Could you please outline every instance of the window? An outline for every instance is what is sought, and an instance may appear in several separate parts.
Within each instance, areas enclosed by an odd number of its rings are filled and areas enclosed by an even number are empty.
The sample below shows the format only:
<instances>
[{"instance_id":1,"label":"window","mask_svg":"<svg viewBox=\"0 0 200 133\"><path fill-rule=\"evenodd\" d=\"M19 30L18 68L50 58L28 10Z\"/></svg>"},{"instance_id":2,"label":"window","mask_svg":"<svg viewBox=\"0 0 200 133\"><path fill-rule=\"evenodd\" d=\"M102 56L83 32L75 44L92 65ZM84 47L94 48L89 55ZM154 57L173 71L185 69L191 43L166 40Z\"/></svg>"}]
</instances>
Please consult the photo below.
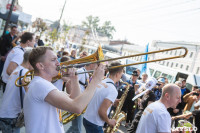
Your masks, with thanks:
<instances>
[{"instance_id":1,"label":"window","mask_svg":"<svg viewBox=\"0 0 200 133\"><path fill-rule=\"evenodd\" d=\"M168 51L166 51L166 54L168 54Z\"/></svg>"},{"instance_id":2,"label":"window","mask_svg":"<svg viewBox=\"0 0 200 133\"><path fill-rule=\"evenodd\" d=\"M166 66L170 65L169 64L169 62L167 62Z\"/></svg>"},{"instance_id":3,"label":"window","mask_svg":"<svg viewBox=\"0 0 200 133\"><path fill-rule=\"evenodd\" d=\"M193 54L193 52L190 53L190 58L192 58Z\"/></svg>"},{"instance_id":4,"label":"window","mask_svg":"<svg viewBox=\"0 0 200 133\"><path fill-rule=\"evenodd\" d=\"M180 51L180 56L182 53L182 51Z\"/></svg>"},{"instance_id":5,"label":"window","mask_svg":"<svg viewBox=\"0 0 200 133\"><path fill-rule=\"evenodd\" d=\"M199 74L200 67L197 67L196 75L197 74Z\"/></svg>"},{"instance_id":6,"label":"window","mask_svg":"<svg viewBox=\"0 0 200 133\"><path fill-rule=\"evenodd\" d=\"M169 83L171 83L173 79L173 76L169 75L168 74L166 78L168 79Z\"/></svg>"},{"instance_id":7,"label":"window","mask_svg":"<svg viewBox=\"0 0 200 133\"><path fill-rule=\"evenodd\" d=\"M178 63L176 63L176 67L178 67Z\"/></svg>"},{"instance_id":8,"label":"window","mask_svg":"<svg viewBox=\"0 0 200 133\"><path fill-rule=\"evenodd\" d=\"M188 72L189 67L187 64L186 69Z\"/></svg>"},{"instance_id":9,"label":"window","mask_svg":"<svg viewBox=\"0 0 200 133\"><path fill-rule=\"evenodd\" d=\"M171 63L171 67L173 67L173 63Z\"/></svg>"},{"instance_id":10,"label":"window","mask_svg":"<svg viewBox=\"0 0 200 133\"><path fill-rule=\"evenodd\" d=\"M165 63L165 61L163 61L163 66Z\"/></svg>"},{"instance_id":11,"label":"window","mask_svg":"<svg viewBox=\"0 0 200 133\"><path fill-rule=\"evenodd\" d=\"M171 50L170 55L172 55L172 51Z\"/></svg>"},{"instance_id":12,"label":"window","mask_svg":"<svg viewBox=\"0 0 200 133\"><path fill-rule=\"evenodd\" d=\"M161 73L160 71L156 71L154 75L155 79L156 78L160 77Z\"/></svg>"},{"instance_id":13,"label":"window","mask_svg":"<svg viewBox=\"0 0 200 133\"><path fill-rule=\"evenodd\" d=\"M177 49L174 54L175 56L177 53Z\"/></svg>"},{"instance_id":14,"label":"window","mask_svg":"<svg viewBox=\"0 0 200 133\"><path fill-rule=\"evenodd\" d=\"M181 64L180 68L183 68L183 64Z\"/></svg>"},{"instance_id":15,"label":"window","mask_svg":"<svg viewBox=\"0 0 200 133\"><path fill-rule=\"evenodd\" d=\"M167 74L163 73L162 72L162 77L167 77Z\"/></svg>"},{"instance_id":16,"label":"window","mask_svg":"<svg viewBox=\"0 0 200 133\"><path fill-rule=\"evenodd\" d=\"M151 77L152 76L154 71L154 69L149 68L150 72Z\"/></svg>"}]
</instances>

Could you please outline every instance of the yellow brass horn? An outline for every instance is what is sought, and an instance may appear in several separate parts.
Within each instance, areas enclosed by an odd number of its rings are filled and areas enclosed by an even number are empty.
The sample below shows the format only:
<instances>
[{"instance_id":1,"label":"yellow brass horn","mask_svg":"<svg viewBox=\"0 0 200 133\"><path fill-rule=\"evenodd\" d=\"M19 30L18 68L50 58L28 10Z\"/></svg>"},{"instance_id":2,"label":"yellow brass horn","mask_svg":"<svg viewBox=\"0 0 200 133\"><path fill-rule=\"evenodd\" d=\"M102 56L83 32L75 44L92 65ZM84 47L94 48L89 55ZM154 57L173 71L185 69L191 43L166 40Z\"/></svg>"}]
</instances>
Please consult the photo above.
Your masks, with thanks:
<instances>
[{"instance_id":1,"label":"yellow brass horn","mask_svg":"<svg viewBox=\"0 0 200 133\"><path fill-rule=\"evenodd\" d=\"M79 114L73 113L71 113L67 111L64 111L62 112L63 124L67 124L69 122L73 120L79 116L85 113L86 109L86 108L82 111L83 112ZM67 116L66 118L64 117Z\"/></svg>"},{"instance_id":2,"label":"yellow brass horn","mask_svg":"<svg viewBox=\"0 0 200 133\"><path fill-rule=\"evenodd\" d=\"M99 46L97 51L93 54L89 56L82 58L70 61L64 62L60 62L61 66L58 67L57 70L66 69L74 67L78 67L91 64L104 62L116 60L127 58L139 56L150 54L160 53L163 52L175 50L182 49L186 50L185 51L185 53L181 55L177 56L170 57L157 59L153 60L146 61L140 62L129 64L117 66L111 67L107 69L111 69L119 67L124 67L128 66L141 64L145 63L149 63L159 61L168 60L177 58L181 58L186 56L188 52L187 48L183 47L170 48L168 49L161 50L149 52L138 54L126 56L115 58L108 59L104 60L101 60L104 58L101 46ZM89 73L87 72L83 72L82 73L78 73L76 74ZM57 77L59 78L62 76L60 75ZM92 73L94 71L90 71L89 74L90 72ZM85 62L89 62L90 63L85 63Z\"/></svg>"},{"instance_id":3,"label":"yellow brass horn","mask_svg":"<svg viewBox=\"0 0 200 133\"><path fill-rule=\"evenodd\" d=\"M92 62L99 60L103 60L104 58L103 52L101 46L102 45L99 45L97 51L93 54L89 56L82 58L69 61L63 62L60 63L61 66L64 65L79 64L79 63Z\"/></svg>"},{"instance_id":4,"label":"yellow brass horn","mask_svg":"<svg viewBox=\"0 0 200 133\"><path fill-rule=\"evenodd\" d=\"M146 61L140 62L129 64L117 66L114 66L107 69L112 69L120 67L124 67L128 66L141 64L155 62L164 60L168 60L177 58L181 58L186 56L188 52L187 48L183 47L175 47L177 48L172 48L161 50L149 52L138 54L133 55L125 56L114 58L109 59L101 60L96 61L87 63L75 64L68 64L68 66L62 66L62 67L60 66L57 68L58 70L70 68L77 67L81 66L86 65L97 63L106 62L116 60L127 58L139 56L150 54L160 53L163 52L175 50L180 49L184 49L185 51L186 52L182 55L170 57L157 59L153 60ZM65 64L65 62L62 63ZM66 63L67 65L67 62Z\"/></svg>"},{"instance_id":5,"label":"yellow brass horn","mask_svg":"<svg viewBox=\"0 0 200 133\"><path fill-rule=\"evenodd\" d=\"M95 61L104 59L104 57L102 49L100 45L99 44L97 51L93 54L89 56L82 58L69 61L65 62L61 62L60 64L61 66L64 65L75 64L89 62L93 62ZM28 85L30 81L26 78L30 76L31 76L31 79L33 79L34 75L34 70L30 70L32 71L28 71L25 75L20 77L20 78L24 78L24 80L26 84L19 85L18 82L19 78L19 76L15 82L15 85L18 87L22 86L26 86ZM60 73L59 72L58 76L54 77L54 79L60 79L62 77Z\"/></svg>"},{"instance_id":6,"label":"yellow brass horn","mask_svg":"<svg viewBox=\"0 0 200 133\"><path fill-rule=\"evenodd\" d=\"M33 70L29 70L31 71L27 71L24 76L21 76L16 79L15 84L17 87L26 86L30 83L31 80L32 78L33 80L34 72ZM26 84L18 84L18 80L21 78L23 78L25 83ZM31 79L27 78L27 77L31 77Z\"/></svg>"}]
</instances>

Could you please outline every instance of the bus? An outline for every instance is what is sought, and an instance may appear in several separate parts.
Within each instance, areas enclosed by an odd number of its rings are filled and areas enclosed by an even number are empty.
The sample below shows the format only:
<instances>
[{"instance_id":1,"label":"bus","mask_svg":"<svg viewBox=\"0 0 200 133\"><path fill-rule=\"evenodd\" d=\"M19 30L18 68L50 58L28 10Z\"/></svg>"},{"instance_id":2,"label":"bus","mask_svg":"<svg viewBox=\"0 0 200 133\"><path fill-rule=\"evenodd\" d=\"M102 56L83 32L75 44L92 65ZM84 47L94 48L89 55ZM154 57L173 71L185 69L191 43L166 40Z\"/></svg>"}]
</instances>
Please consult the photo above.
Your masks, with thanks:
<instances>
[{"instance_id":1,"label":"bus","mask_svg":"<svg viewBox=\"0 0 200 133\"><path fill-rule=\"evenodd\" d=\"M150 74L152 77L157 78L161 76L166 77L168 79L169 83L173 83L177 81L179 81L183 79L186 79L186 87L190 89L191 89L193 85L195 85L200 86L200 75L197 75L189 72L178 70L180 69L175 69L164 66L154 63L150 63L147 65L150 72Z\"/></svg>"}]
</instances>

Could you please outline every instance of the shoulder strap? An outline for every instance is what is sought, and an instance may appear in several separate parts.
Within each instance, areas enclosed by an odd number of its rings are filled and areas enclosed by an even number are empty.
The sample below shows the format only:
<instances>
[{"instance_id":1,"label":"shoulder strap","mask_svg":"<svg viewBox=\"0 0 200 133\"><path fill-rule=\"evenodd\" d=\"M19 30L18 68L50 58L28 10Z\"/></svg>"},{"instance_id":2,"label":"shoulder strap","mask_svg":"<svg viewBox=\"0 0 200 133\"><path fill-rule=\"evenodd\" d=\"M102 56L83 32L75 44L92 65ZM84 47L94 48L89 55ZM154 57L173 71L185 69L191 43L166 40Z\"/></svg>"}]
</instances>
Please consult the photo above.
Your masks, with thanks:
<instances>
[{"instance_id":1,"label":"shoulder strap","mask_svg":"<svg viewBox=\"0 0 200 133\"><path fill-rule=\"evenodd\" d=\"M86 72L85 74L85 86L88 86L88 80L87 82ZM86 71L85 68L83 68L84 72Z\"/></svg>"},{"instance_id":2,"label":"shoulder strap","mask_svg":"<svg viewBox=\"0 0 200 133\"><path fill-rule=\"evenodd\" d=\"M62 91L64 91L66 83L65 81L63 84Z\"/></svg>"},{"instance_id":3,"label":"shoulder strap","mask_svg":"<svg viewBox=\"0 0 200 133\"><path fill-rule=\"evenodd\" d=\"M22 47L18 47L23 51L24 53L24 49Z\"/></svg>"},{"instance_id":4,"label":"shoulder strap","mask_svg":"<svg viewBox=\"0 0 200 133\"><path fill-rule=\"evenodd\" d=\"M83 85L85 88L86 88L88 84L87 80L86 73L85 74L85 84L79 80L79 84ZM84 73L85 71L85 69L83 67Z\"/></svg>"},{"instance_id":5,"label":"shoulder strap","mask_svg":"<svg viewBox=\"0 0 200 133\"><path fill-rule=\"evenodd\" d=\"M22 86L20 86L20 94L21 105L21 109L23 109L23 103L22 90ZM22 74L23 69L20 70L20 75L19 76L23 75ZM21 79L20 77L19 82L20 85L22 84Z\"/></svg>"},{"instance_id":6,"label":"shoulder strap","mask_svg":"<svg viewBox=\"0 0 200 133\"><path fill-rule=\"evenodd\" d=\"M115 89L116 88L115 84L112 82L107 82L105 83L110 83L114 85Z\"/></svg>"},{"instance_id":7,"label":"shoulder strap","mask_svg":"<svg viewBox=\"0 0 200 133\"><path fill-rule=\"evenodd\" d=\"M84 86L86 86L86 84L82 83L79 79L79 83Z\"/></svg>"}]
</instances>

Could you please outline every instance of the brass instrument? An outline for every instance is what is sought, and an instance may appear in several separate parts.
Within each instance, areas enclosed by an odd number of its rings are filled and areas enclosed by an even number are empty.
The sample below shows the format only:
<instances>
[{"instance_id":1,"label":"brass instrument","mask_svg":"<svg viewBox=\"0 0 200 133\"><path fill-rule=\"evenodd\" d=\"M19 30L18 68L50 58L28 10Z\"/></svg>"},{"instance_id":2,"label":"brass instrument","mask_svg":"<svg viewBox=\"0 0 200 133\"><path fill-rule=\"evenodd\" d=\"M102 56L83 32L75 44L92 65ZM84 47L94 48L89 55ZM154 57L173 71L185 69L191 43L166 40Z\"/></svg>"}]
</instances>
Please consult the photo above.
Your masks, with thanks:
<instances>
[{"instance_id":1,"label":"brass instrument","mask_svg":"<svg viewBox=\"0 0 200 133\"><path fill-rule=\"evenodd\" d=\"M82 58L69 61L63 62L60 63L61 66L66 65L70 65L82 63L89 62L93 62L99 60L103 60L104 59L104 55L102 50L101 45L99 45L97 51L93 54L89 56ZM83 66L83 64L80 64L80 66Z\"/></svg>"},{"instance_id":2,"label":"brass instrument","mask_svg":"<svg viewBox=\"0 0 200 133\"><path fill-rule=\"evenodd\" d=\"M69 61L65 62L61 62L60 65L62 66L75 64L87 62L93 62L95 61L104 59L104 57L102 49L100 45L99 46L96 52L93 54L89 56L82 58ZM29 84L30 80L27 80L27 76L28 78L30 75L32 80L34 76L34 70L31 70L27 72L24 76L18 77L16 81L15 80L15 85L18 87L23 86L27 86ZM26 84L19 85L18 82L19 78L24 78L24 80ZM55 79L60 79L62 76L60 72L56 77L53 78ZM88 71L88 73L92 73L94 71ZM83 64L79 65L82 66L83 66ZM76 73L79 74L83 74L81 73Z\"/></svg>"},{"instance_id":3,"label":"brass instrument","mask_svg":"<svg viewBox=\"0 0 200 133\"><path fill-rule=\"evenodd\" d=\"M187 48L183 47L175 47L177 48L172 48L161 50L149 52L137 54L133 55L125 56L114 58L102 60L99 60L92 62L87 63L75 64L76 63L68 65L68 62L63 62L62 65L66 65L65 64L69 66L61 66L63 67L59 66L57 69L57 70L71 68L77 67L81 66L86 65L97 63L106 62L116 60L127 58L139 56L150 54L160 53L163 52L175 50L182 49L186 50L184 51L186 52L182 55L170 57L157 59L153 60L146 61L140 62L129 64L117 66L113 66L113 67L107 69L112 69L120 67L124 67L128 66L141 64L155 62L160 61L173 59L177 58L181 58L186 56L188 52Z\"/></svg>"},{"instance_id":4,"label":"brass instrument","mask_svg":"<svg viewBox=\"0 0 200 133\"><path fill-rule=\"evenodd\" d=\"M26 72L24 76L21 76L16 79L15 84L17 87L26 86L30 83L30 80L32 80L34 75L34 71L33 70L29 70L31 71ZM23 77L25 84L18 84L18 81L21 77L22 79ZM27 78L27 76L32 78L31 79Z\"/></svg>"},{"instance_id":5,"label":"brass instrument","mask_svg":"<svg viewBox=\"0 0 200 133\"><path fill-rule=\"evenodd\" d=\"M159 61L168 60L177 58L181 58L186 56L188 52L187 48L183 47L170 48L168 49L161 50L149 52L138 54L126 56L115 58L108 59L104 60L102 60L104 56L103 57L103 52L100 46L99 46L97 51L93 54L89 56L82 58L70 61L63 62L59 63L62 65L58 67L57 70L66 69L76 67L74 68L79 67L84 65L88 65L91 64L104 62L116 60L127 58L133 57L140 56L148 54L152 54L164 52L169 51L183 49L185 50L185 53L182 55L170 57L157 59L147 61L132 63L133 64L128 64L117 66L111 67L107 69L111 69L119 67L124 67L128 66L141 64L145 63L149 63ZM58 76L59 79L62 76ZM85 62L89 62L90 63L85 63ZM94 71L89 71L92 72ZM85 71L84 73L86 73ZM77 74L79 74L78 72ZM78 63L80 64L77 64Z\"/></svg>"},{"instance_id":6,"label":"brass instrument","mask_svg":"<svg viewBox=\"0 0 200 133\"><path fill-rule=\"evenodd\" d=\"M108 126L104 132L107 133L112 133L116 132L119 127L121 122L124 120L126 120L126 114L122 111L121 113L121 107L122 109L123 105L128 93L130 85L126 82L121 82L124 84L126 84L126 88L125 91L121 97L120 100L119 104L116 109L111 119L115 119L116 121L116 125L114 127Z\"/></svg>"},{"instance_id":7,"label":"brass instrument","mask_svg":"<svg viewBox=\"0 0 200 133\"><path fill-rule=\"evenodd\" d=\"M85 113L86 109L86 108L82 111L83 112L79 114L75 113L71 113L67 111L63 111L62 114L63 122L62 120L63 124L67 124L69 122L73 120L79 116ZM67 116L66 118L64 117Z\"/></svg>"}]
</instances>

